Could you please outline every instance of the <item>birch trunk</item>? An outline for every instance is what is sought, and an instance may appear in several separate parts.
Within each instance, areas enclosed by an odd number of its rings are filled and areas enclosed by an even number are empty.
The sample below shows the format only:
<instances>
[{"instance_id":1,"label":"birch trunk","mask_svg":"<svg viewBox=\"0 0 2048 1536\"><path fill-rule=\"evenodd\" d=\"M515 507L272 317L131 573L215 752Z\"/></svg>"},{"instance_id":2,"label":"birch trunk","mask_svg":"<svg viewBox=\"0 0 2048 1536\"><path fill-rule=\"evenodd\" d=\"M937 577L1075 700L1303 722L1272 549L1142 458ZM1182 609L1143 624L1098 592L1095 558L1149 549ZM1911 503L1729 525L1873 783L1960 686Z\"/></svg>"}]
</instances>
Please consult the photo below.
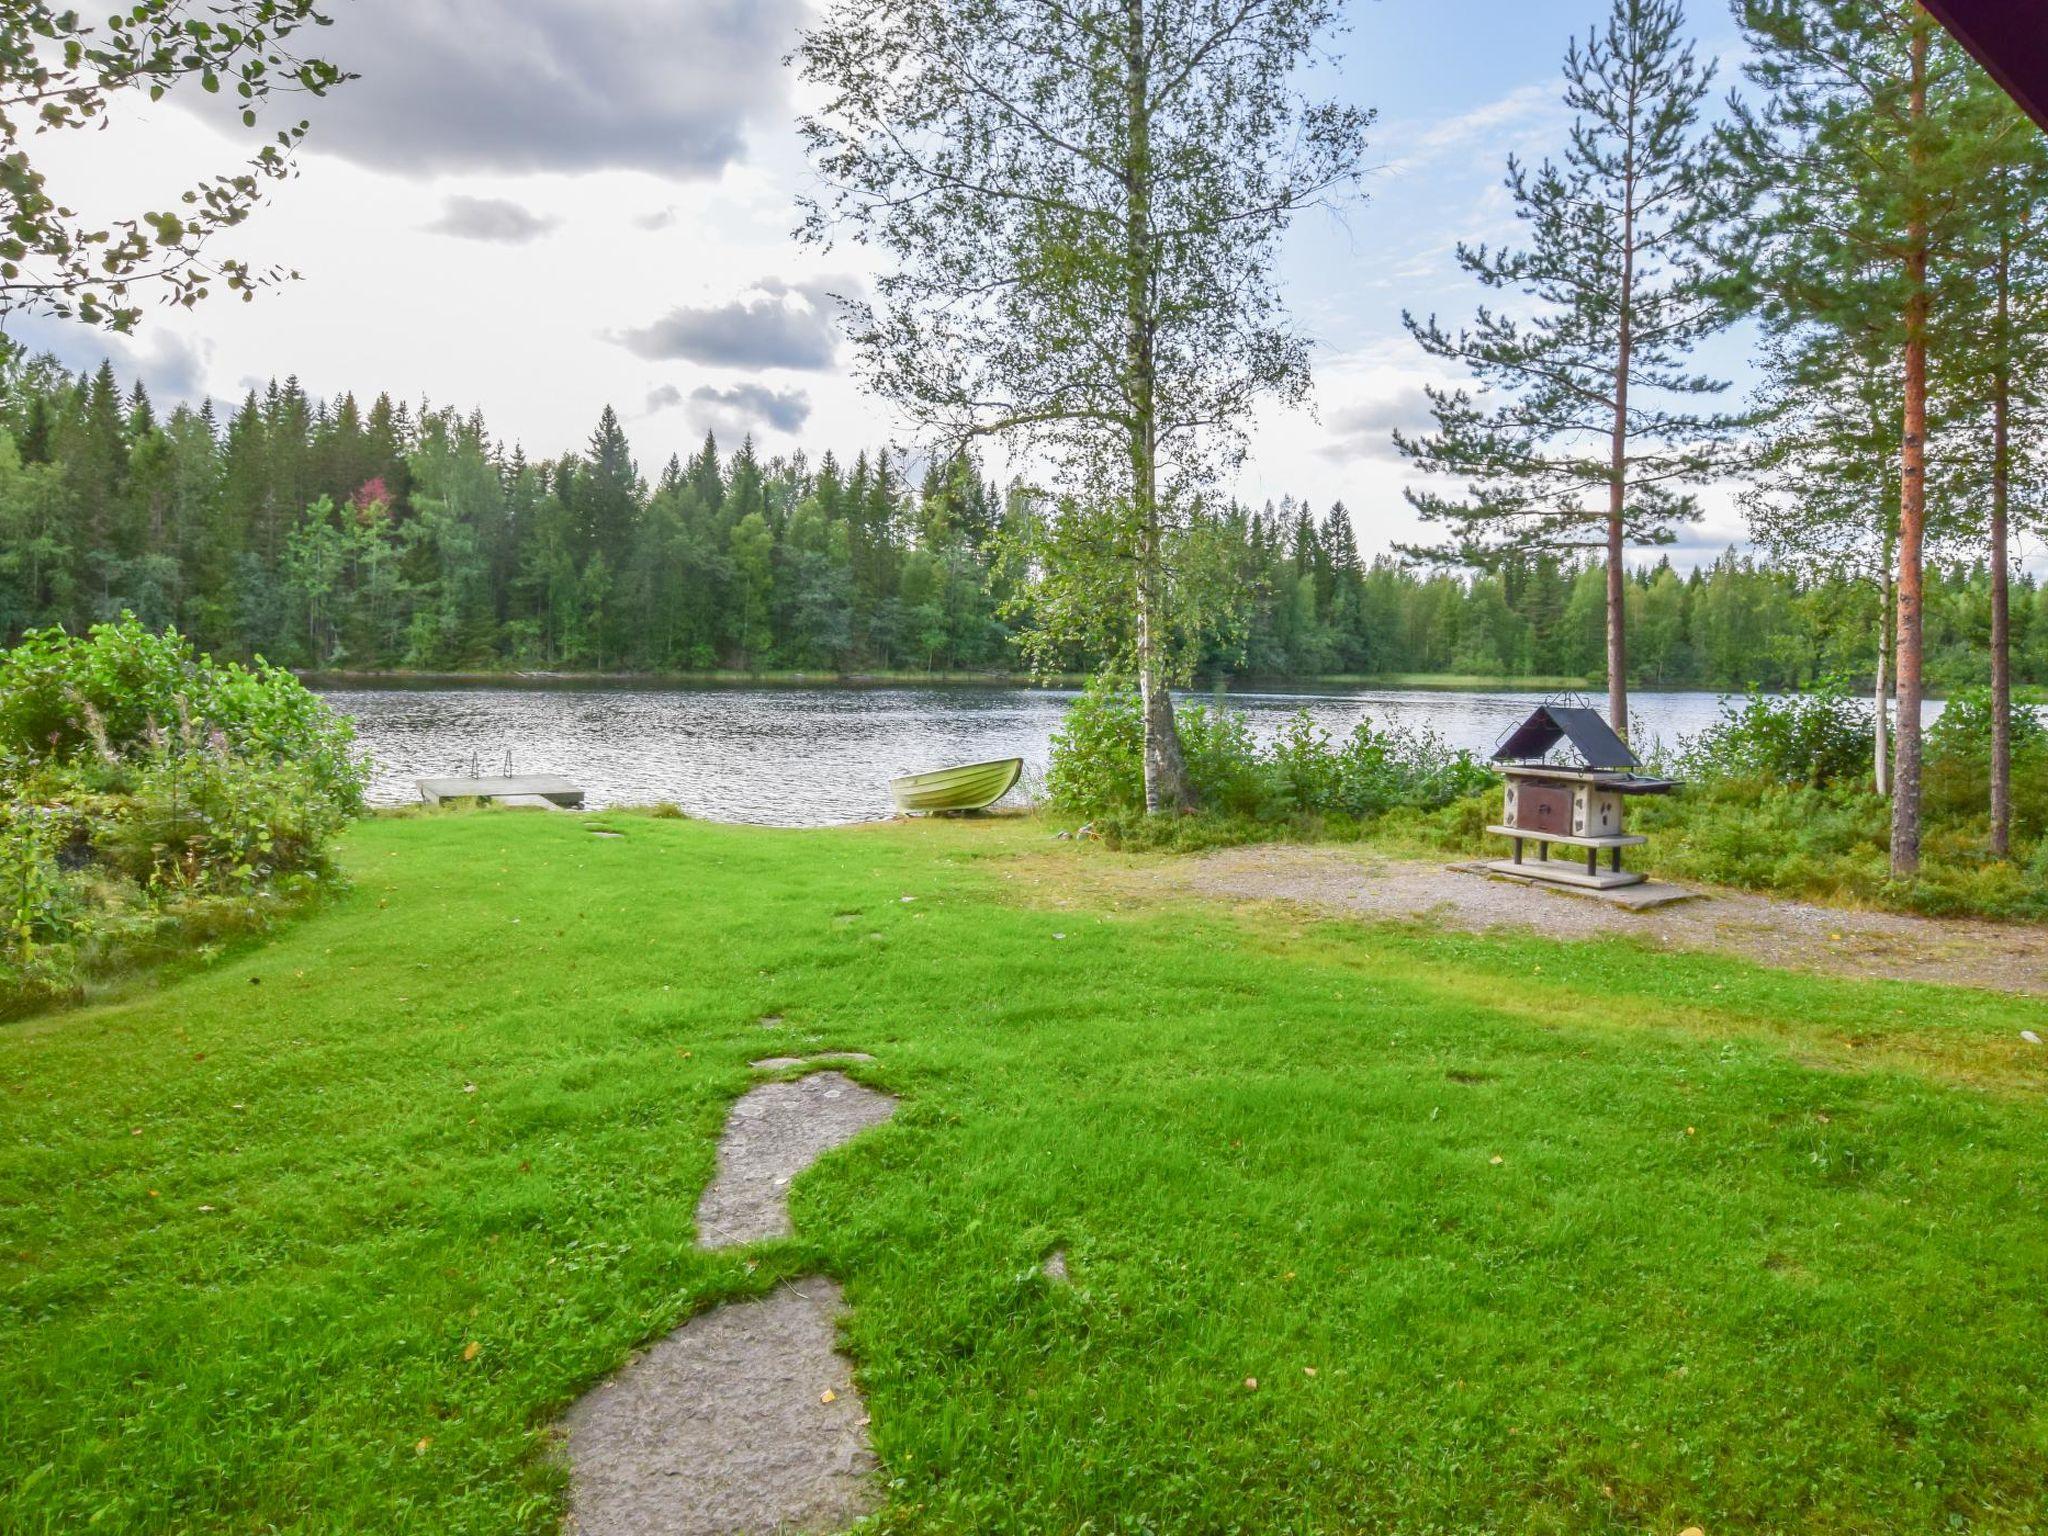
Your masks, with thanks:
<instances>
[{"instance_id":1,"label":"birch trunk","mask_svg":"<svg viewBox=\"0 0 2048 1536\"><path fill-rule=\"evenodd\" d=\"M1163 656L1164 628L1161 536L1157 476L1156 358L1151 301L1154 257L1151 200L1150 85L1145 0L1126 0L1126 57L1127 140L1124 173L1126 196L1126 364L1129 376L1129 444L1132 511L1136 526L1134 588L1136 658L1142 711L1144 792L1148 814L1190 810L1193 802L1180 747Z\"/></svg>"},{"instance_id":2,"label":"birch trunk","mask_svg":"<svg viewBox=\"0 0 2048 1536\"><path fill-rule=\"evenodd\" d=\"M1873 772L1875 792L1881 797L1890 793L1891 669L1892 631L1895 615L1895 592L1890 573L1891 551L1887 549L1885 555L1885 575L1881 584L1874 707L1875 731Z\"/></svg>"}]
</instances>

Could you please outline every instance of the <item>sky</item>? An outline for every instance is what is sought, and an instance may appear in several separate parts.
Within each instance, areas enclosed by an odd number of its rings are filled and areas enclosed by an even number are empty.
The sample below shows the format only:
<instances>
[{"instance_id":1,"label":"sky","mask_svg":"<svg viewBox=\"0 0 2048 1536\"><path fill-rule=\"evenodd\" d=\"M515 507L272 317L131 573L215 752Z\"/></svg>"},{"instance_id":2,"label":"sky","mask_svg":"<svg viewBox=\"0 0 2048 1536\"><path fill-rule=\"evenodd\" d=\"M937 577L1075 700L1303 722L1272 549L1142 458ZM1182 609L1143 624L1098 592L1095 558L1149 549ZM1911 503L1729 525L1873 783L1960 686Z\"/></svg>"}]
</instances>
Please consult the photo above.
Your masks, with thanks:
<instances>
[{"instance_id":1,"label":"sky","mask_svg":"<svg viewBox=\"0 0 2048 1536\"><path fill-rule=\"evenodd\" d=\"M644 475L697 446L708 427L728 449L750 431L763 452L855 450L905 440L886 406L857 389L825 295L863 280L858 259L799 246L790 235L809 176L797 138L798 86L782 61L811 8L799 0L335 0L317 51L360 76L326 99L288 103L312 121L295 176L221 249L300 272L247 304L219 296L193 312L151 309L132 339L48 319L11 318L10 335L82 369L107 356L159 400L232 400L290 373L315 397L394 395L483 411L494 434L540 458L581 447L605 404L620 413ZM1312 409L1261 412L1230 492L1254 504L1293 493L1319 511L1342 498L1368 556L1420 532L1400 493L1413 478L1388 440L1393 427L1427 428L1425 383L1446 378L1403 330L1402 310L1465 319L1482 292L1455 264L1455 243L1514 235L1502 177L1510 153L1534 160L1562 148L1561 61L1567 41L1605 13L1604 0L1350 0L1351 27L1313 79L1317 91L1375 109L1363 199L1299 219L1279 251L1281 289L1299 326L1315 342ZM257 143L205 96L125 104L105 131L59 135L37 146L60 196L89 217L167 205L197 171L230 171ZM1707 517L1670 552L1681 566L1711 558L1743 536L1730 489L1706 490ZM1721 0L1693 0L1691 18L1702 57L1737 60L1735 29ZM1746 340L1731 335L1705 356L1706 366L1746 383Z\"/></svg>"}]
</instances>

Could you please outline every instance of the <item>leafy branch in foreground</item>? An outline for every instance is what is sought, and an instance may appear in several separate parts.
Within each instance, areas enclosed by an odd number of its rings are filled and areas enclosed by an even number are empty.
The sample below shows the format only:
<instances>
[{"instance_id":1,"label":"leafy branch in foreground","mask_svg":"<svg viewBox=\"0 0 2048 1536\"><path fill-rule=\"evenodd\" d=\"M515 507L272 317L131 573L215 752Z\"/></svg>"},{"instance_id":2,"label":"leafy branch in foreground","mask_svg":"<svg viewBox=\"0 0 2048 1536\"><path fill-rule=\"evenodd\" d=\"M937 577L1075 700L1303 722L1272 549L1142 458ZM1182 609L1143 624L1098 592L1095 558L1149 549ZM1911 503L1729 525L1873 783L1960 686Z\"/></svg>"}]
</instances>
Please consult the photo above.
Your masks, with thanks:
<instances>
[{"instance_id":1,"label":"leafy branch in foreground","mask_svg":"<svg viewBox=\"0 0 2048 1536\"><path fill-rule=\"evenodd\" d=\"M175 206L97 225L61 202L32 158L31 147L45 135L107 125L111 107L128 92L155 100L194 83L208 94L227 92L239 100L242 124L254 128L274 93L322 94L348 77L336 65L295 53L292 40L304 27L328 25L317 0L138 0L96 24L44 0L9 5L0 38L0 316L27 309L126 332L140 319L139 289L158 287L167 303L192 307L218 283L249 298L256 288L294 274L257 270L241 259L208 260L204 249L214 234L243 222L263 200L265 183L291 175L293 152L308 128L304 120L279 132L236 173L203 178L184 191Z\"/></svg>"}]
</instances>

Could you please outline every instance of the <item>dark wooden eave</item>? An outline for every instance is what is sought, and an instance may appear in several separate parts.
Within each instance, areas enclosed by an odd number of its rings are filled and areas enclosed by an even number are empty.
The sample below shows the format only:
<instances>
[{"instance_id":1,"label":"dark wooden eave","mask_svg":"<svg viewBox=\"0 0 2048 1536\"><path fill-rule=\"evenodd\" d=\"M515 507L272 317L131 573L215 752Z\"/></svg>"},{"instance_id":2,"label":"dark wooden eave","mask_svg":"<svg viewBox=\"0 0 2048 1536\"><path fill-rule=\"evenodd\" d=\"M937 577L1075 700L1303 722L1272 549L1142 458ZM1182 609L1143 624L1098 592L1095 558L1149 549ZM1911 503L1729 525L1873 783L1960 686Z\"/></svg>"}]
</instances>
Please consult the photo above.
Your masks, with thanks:
<instances>
[{"instance_id":1,"label":"dark wooden eave","mask_svg":"<svg viewBox=\"0 0 2048 1536\"><path fill-rule=\"evenodd\" d=\"M2048 130L2048 0L1920 0L1925 7L2044 130Z\"/></svg>"}]
</instances>

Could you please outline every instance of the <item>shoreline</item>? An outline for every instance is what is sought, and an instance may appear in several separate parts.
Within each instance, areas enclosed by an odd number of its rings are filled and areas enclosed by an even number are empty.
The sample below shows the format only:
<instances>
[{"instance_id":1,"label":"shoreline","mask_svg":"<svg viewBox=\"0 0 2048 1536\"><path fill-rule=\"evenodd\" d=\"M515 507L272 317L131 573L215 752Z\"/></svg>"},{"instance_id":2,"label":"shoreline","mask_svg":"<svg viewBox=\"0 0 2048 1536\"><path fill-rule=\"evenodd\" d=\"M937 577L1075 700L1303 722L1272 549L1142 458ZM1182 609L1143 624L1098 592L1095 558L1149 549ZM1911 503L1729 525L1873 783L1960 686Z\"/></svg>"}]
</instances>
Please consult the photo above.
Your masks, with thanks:
<instances>
[{"instance_id":1,"label":"shoreline","mask_svg":"<svg viewBox=\"0 0 2048 1536\"><path fill-rule=\"evenodd\" d=\"M889 671L663 672L341 670L290 668L291 674L314 691L481 689L651 689L684 692L738 689L842 689L850 691L920 688L995 688L1050 692L1079 692L1090 681L1089 674L1065 673L1042 677L1010 672L895 672ZM1340 693L1373 690L1461 693L1581 693L1599 707L1606 688L1601 680L1552 676L1494 676L1474 674L1392 673L1199 679L1172 690L1188 701L1231 695ZM1747 687L1700 684L1668 685L1636 681L1630 695L1740 697L1751 691ZM2014 704L2037 708L2048 702L2048 688L2022 682L2014 686ZM1762 690L1769 697L1796 697L1812 689L1781 687ZM1930 690L1922 696L1928 703L1944 703L1956 689Z\"/></svg>"},{"instance_id":2,"label":"shoreline","mask_svg":"<svg viewBox=\"0 0 2048 1536\"><path fill-rule=\"evenodd\" d=\"M744 688L839 688L850 689L985 687L1076 692L1088 682L1087 674L1070 673L1039 677L1024 673L1000 672L783 671L755 673L724 671L679 673L559 671L555 670L479 671L341 670L292 669L308 688L332 690L474 688L655 688L681 691ZM1213 694L1342 690L1367 688L1436 691L1599 692L1601 684L1578 678L1395 673L1387 674L1339 674L1304 677L1279 675L1197 680L1174 691L1192 699ZM1708 687L1644 689L1649 692L1723 694L1731 690Z\"/></svg>"}]
</instances>

